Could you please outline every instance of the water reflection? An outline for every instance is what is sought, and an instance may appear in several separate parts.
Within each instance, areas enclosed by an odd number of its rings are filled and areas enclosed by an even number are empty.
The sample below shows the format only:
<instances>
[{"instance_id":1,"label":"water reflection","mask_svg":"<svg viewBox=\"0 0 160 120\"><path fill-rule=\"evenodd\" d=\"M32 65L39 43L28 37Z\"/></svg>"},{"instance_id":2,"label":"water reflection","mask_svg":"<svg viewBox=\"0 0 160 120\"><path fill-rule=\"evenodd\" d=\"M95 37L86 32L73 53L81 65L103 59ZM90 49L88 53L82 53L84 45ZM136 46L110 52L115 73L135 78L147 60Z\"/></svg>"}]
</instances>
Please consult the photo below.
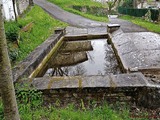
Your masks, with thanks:
<instances>
[{"instance_id":1,"label":"water reflection","mask_svg":"<svg viewBox=\"0 0 160 120\"><path fill-rule=\"evenodd\" d=\"M120 68L119 70L119 65L118 65L116 57L113 50L112 51L112 47L106 43L105 46L106 46L105 49L106 47L105 52L106 56L105 57L106 62L104 68L105 74L111 74L109 73L116 74L121 73Z\"/></svg>"},{"instance_id":2,"label":"water reflection","mask_svg":"<svg viewBox=\"0 0 160 120\"><path fill-rule=\"evenodd\" d=\"M71 76L84 75L82 76L91 75L104 75L112 73L115 74L120 72L114 53L110 45L107 44L106 39L97 39L99 40L83 41L69 42L64 44L61 48L56 56L54 56L51 58L46 66L45 71L48 71L46 72L41 72L45 75L43 76Z\"/></svg>"},{"instance_id":3,"label":"water reflection","mask_svg":"<svg viewBox=\"0 0 160 120\"><path fill-rule=\"evenodd\" d=\"M56 57L54 57L56 58L52 57L49 62L50 63L49 67L53 67L57 66L62 67L68 66L75 65L77 64L85 61L88 60L88 57L86 52L82 51L83 52L65 52L67 53L62 52L58 53Z\"/></svg>"},{"instance_id":4,"label":"water reflection","mask_svg":"<svg viewBox=\"0 0 160 120\"><path fill-rule=\"evenodd\" d=\"M81 64L80 65L76 65L73 69L73 67L57 67L59 66L52 68L48 69L45 75L43 76L68 76L72 75L73 76L86 75L86 71L85 67Z\"/></svg>"}]
</instances>

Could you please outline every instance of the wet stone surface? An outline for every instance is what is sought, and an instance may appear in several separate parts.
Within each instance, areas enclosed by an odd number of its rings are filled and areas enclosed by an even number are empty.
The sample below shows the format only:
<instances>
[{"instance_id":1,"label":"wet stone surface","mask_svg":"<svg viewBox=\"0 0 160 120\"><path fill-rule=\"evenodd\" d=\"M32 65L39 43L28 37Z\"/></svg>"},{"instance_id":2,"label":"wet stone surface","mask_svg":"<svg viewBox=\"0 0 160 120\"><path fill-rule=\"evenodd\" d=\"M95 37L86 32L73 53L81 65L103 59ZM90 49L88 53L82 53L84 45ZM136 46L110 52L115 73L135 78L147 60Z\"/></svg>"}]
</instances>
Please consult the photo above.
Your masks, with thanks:
<instances>
[{"instance_id":1,"label":"wet stone surface","mask_svg":"<svg viewBox=\"0 0 160 120\"><path fill-rule=\"evenodd\" d=\"M112 42L114 45L115 49L116 49L121 60L126 70L135 71L139 70L140 69L160 68L160 35L155 33L148 32L132 33L121 33L123 32L116 33L116 31L113 35Z\"/></svg>"}]
</instances>

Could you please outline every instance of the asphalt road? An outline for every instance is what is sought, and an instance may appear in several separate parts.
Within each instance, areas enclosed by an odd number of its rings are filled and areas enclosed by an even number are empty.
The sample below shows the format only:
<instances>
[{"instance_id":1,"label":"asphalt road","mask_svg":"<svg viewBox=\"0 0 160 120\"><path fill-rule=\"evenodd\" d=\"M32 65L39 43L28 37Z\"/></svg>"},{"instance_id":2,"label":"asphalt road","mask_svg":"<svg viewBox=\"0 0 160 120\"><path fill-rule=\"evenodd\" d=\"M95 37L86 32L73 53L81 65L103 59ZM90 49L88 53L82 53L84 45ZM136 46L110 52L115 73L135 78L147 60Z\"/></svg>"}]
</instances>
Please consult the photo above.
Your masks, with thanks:
<instances>
[{"instance_id":1,"label":"asphalt road","mask_svg":"<svg viewBox=\"0 0 160 120\"><path fill-rule=\"evenodd\" d=\"M38 5L44 9L46 11L52 16L55 18L67 23L72 26L79 27L87 28L90 27L99 27L103 26L101 27L107 26L107 24L103 22L99 22L88 19L81 16L70 13L66 11L65 11L59 7L51 3L46 1L47 0L34 0L34 3Z\"/></svg>"},{"instance_id":2,"label":"asphalt road","mask_svg":"<svg viewBox=\"0 0 160 120\"><path fill-rule=\"evenodd\" d=\"M72 14L74 13L70 13L66 11L65 11L59 7L54 4L51 3L46 0L34 0L34 3L40 6L41 7L52 16L57 19L67 23L71 26L85 28L89 28L106 27L108 23L101 22L96 21L88 19L78 15ZM109 23L116 24L120 24L121 26L121 30L122 28L123 32L146 32L147 30L139 26L125 20L124 20L117 18L109 18L110 22Z\"/></svg>"}]
</instances>

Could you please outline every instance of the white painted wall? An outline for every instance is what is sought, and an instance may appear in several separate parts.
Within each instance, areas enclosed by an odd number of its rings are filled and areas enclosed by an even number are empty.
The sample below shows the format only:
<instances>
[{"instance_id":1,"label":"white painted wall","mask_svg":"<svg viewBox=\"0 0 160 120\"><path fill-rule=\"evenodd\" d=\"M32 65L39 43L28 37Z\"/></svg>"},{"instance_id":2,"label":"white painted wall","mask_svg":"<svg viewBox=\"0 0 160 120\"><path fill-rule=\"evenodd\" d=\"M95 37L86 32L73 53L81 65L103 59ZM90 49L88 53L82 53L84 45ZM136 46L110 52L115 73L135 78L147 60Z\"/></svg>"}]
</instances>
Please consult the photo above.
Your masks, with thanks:
<instances>
[{"instance_id":1,"label":"white painted wall","mask_svg":"<svg viewBox=\"0 0 160 120\"><path fill-rule=\"evenodd\" d=\"M1 0L4 2L2 3L3 5L4 16L6 20L14 20L15 18L15 17L13 9L13 5L12 0Z\"/></svg>"}]
</instances>

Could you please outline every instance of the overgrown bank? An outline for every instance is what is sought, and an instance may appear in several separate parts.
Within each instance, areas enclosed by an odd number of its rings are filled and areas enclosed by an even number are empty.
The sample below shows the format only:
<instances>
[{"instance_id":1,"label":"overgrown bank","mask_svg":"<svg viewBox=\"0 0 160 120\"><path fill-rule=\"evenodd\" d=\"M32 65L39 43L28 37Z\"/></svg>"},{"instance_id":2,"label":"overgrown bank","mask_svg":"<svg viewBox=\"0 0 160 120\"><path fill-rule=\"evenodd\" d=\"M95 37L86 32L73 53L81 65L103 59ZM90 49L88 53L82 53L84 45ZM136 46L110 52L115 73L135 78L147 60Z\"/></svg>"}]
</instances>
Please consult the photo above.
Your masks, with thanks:
<instances>
[{"instance_id":1,"label":"overgrown bank","mask_svg":"<svg viewBox=\"0 0 160 120\"><path fill-rule=\"evenodd\" d=\"M39 45L49 37L54 31L57 27L62 27L67 26L67 24L52 18L51 16L50 16L43 10L39 7L38 6L34 6L28 13L26 13L24 17L18 19L18 22L5 22L6 35L7 37L9 49L10 50L9 54L12 61L13 62L17 62L22 60Z\"/></svg>"}]
</instances>

